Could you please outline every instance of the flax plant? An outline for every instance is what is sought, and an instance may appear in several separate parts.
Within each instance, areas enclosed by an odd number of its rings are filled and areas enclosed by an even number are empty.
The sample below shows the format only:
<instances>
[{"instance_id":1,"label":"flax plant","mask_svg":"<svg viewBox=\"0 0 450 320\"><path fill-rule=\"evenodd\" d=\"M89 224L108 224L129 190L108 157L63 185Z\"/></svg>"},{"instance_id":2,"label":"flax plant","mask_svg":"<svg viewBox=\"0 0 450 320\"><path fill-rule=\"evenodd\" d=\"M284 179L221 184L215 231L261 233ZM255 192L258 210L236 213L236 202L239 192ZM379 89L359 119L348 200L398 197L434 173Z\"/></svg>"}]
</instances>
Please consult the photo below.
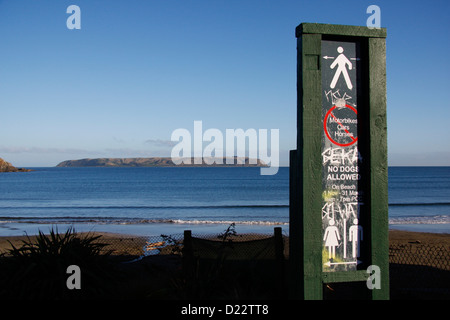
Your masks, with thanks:
<instances>
[{"instance_id":1,"label":"flax plant","mask_svg":"<svg viewBox=\"0 0 450 320\"><path fill-rule=\"evenodd\" d=\"M79 236L72 227L62 234L52 229L48 235L40 231L33 242L27 234L27 239L22 241L22 245L18 248L9 242L12 248L0 257L0 297L17 298L46 299L85 298L100 297L106 293L106 289L114 278L110 262L108 258L110 251L105 250L106 244L98 242L99 236L87 235ZM68 275L67 268L71 265L76 265L80 267L82 275L82 290L68 290L66 283Z\"/></svg>"}]
</instances>

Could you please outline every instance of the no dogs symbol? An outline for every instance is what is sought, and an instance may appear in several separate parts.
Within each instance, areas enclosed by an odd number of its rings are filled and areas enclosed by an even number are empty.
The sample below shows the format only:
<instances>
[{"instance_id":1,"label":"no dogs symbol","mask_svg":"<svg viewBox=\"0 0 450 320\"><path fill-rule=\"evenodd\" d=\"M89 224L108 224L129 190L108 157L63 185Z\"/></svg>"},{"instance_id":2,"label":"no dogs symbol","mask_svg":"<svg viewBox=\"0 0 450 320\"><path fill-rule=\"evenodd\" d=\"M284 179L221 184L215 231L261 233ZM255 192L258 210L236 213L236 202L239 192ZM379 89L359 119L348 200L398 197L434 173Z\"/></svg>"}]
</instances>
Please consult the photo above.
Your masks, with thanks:
<instances>
[{"instance_id":1,"label":"no dogs symbol","mask_svg":"<svg viewBox=\"0 0 450 320\"><path fill-rule=\"evenodd\" d=\"M324 120L324 131L328 139L334 144L343 147L351 146L358 140L357 133L357 110L353 107L347 104L339 106L333 106L326 114Z\"/></svg>"}]
</instances>

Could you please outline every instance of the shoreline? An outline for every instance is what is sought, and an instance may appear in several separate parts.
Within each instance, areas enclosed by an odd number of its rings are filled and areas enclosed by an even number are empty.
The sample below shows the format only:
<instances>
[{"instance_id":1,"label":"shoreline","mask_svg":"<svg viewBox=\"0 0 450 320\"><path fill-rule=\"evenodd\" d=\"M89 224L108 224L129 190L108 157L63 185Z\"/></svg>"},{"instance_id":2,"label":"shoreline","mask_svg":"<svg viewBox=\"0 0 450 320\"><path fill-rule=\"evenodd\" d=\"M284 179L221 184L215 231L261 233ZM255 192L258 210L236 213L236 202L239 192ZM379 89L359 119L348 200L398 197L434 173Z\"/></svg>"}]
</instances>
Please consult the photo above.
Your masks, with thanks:
<instances>
[{"instance_id":1,"label":"shoreline","mask_svg":"<svg viewBox=\"0 0 450 320\"><path fill-rule=\"evenodd\" d=\"M51 229L56 229L60 232L65 232L69 227L73 227L77 233L86 232L106 233L117 234L124 234L137 237L146 237L159 236L162 234L168 235L183 234L185 230L190 230L194 233L203 234L216 234L224 232L230 225L230 223L213 223L209 224L185 223L161 223L139 224L59 224L6 223L5 223L0 223L0 237L8 237L30 235L37 235L41 231L47 234ZM236 232L240 234L245 233L258 233L262 234L269 233L273 233L274 227L281 227L285 235L289 229L287 225L269 224L265 225L249 224L241 224L236 220Z\"/></svg>"},{"instance_id":2,"label":"shoreline","mask_svg":"<svg viewBox=\"0 0 450 320\"><path fill-rule=\"evenodd\" d=\"M408 245L450 246L450 234L446 233L417 232L413 231L394 230L389 230L389 246ZM153 236L148 236L132 234L97 231L84 231L80 232L76 231L77 234L81 236L90 235L96 236L101 235L98 241L110 243L119 241L124 248L137 248L144 244L146 239L149 239ZM0 236L0 253L5 252L6 250L11 248L9 241L19 248L23 242L21 241L29 239L33 241L36 237L36 235L16 235L14 236ZM267 236L267 233L259 233L262 236ZM244 236L246 233L242 233ZM253 234L258 235L258 233Z\"/></svg>"},{"instance_id":3,"label":"shoreline","mask_svg":"<svg viewBox=\"0 0 450 320\"><path fill-rule=\"evenodd\" d=\"M0 237L9 237L27 235L36 235L41 231L46 233L53 229L57 229L61 232L65 232L69 227L73 227L77 232L96 232L120 234L124 234L136 236L158 236L162 234L170 235L173 234L181 234L186 230L190 230L194 233L207 234L214 234L223 232L231 223L197 223L193 222L177 223L166 223L118 224L114 223L108 224L86 223L40 223L0 222ZM444 224L389 224L389 231L400 231L420 233L450 234L450 223ZM234 221L237 233L273 233L274 227L281 227L283 234L289 235L289 224L284 223L262 224L251 224Z\"/></svg>"},{"instance_id":4,"label":"shoreline","mask_svg":"<svg viewBox=\"0 0 450 320\"><path fill-rule=\"evenodd\" d=\"M164 244L163 239L156 239L141 236L103 232L77 232L78 236L83 237L87 234L94 236L101 235L97 242L109 245L104 249L111 254L110 258L122 276L122 281L109 293L116 298L161 298L174 299L185 298L185 293L191 294L189 286L173 287L173 283L187 283L179 282L184 263L178 245L182 245L182 238ZM446 299L450 296L446 282L449 273L448 254L450 246L450 234L442 234L396 230L389 230L389 275L390 299ZM0 254L4 254L8 260L9 239L19 249L26 236L20 236L8 237L0 236ZM264 294L272 294L285 296L286 291L278 291L270 288L271 282L260 281L260 276L254 279L249 276L249 282L269 291L260 291ZM251 243L267 248L269 242L260 240L267 237L267 233L263 234L251 234L238 233L236 242L240 236L248 240L256 240ZM327 291L325 299L333 299L335 289L337 294L349 295L349 297L359 297L338 287L330 287L331 291ZM248 283L242 278L236 278L231 274L226 272L221 275L227 279L231 280L231 284L240 288L242 283ZM284 261L289 262L289 242L285 237L284 242ZM225 287L219 290L221 298L229 285L227 281ZM203 300L203 290L192 292ZM209 288L209 282L200 281L202 288ZM258 272L271 270L261 267ZM216 285L223 286L219 279ZM205 247L203 252L207 253L209 249ZM30 295L35 294L32 289ZM212 280L206 276L207 281Z\"/></svg>"},{"instance_id":5,"label":"shoreline","mask_svg":"<svg viewBox=\"0 0 450 320\"><path fill-rule=\"evenodd\" d=\"M72 223L60 223L56 224L50 223L24 223L0 222L0 237L8 237L32 235L37 235L41 231L48 234L51 229L61 233L72 227L77 233L88 232L118 234L124 234L132 236L149 237L153 236L182 234L186 230L190 230L194 233L201 234L216 234L221 233L229 227L230 223L184 223L166 223L120 224ZM419 233L445 234L450 235L450 223L445 224L389 224L389 231L399 231ZM288 236L289 232L289 224L251 224L234 221L235 225L235 229L238 234L249 233L253 233L268 234L273 233L274 227L281 227L284 235Z\"/></svg>"}]
</instances>

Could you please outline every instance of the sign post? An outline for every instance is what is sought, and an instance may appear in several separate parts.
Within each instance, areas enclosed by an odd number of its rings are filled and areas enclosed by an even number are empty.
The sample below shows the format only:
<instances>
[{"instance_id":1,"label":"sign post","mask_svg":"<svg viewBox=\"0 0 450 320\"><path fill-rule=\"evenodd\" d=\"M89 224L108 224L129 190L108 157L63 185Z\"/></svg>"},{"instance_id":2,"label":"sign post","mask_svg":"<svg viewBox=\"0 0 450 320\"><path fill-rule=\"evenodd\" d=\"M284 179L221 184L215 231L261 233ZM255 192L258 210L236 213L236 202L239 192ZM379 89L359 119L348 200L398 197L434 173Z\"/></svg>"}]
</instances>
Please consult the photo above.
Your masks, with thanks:
<instances>
[{"instance_id":1,"label":"sign post","mask_svg":"<svg viewBox=\"0 0 450 320\"><path fill-rule=\"evenodd\" d=\"M290 232L291 298L322 299L327 296L348 297L353 293L359 298L388 299L389 295L387 170L386 89L385 46L386 30L363 27L304 23L297 27L297 128L297 149L290 152ZM371 265L378 267L379 286L375 290L369 283L371 275L367 271Z\"/></svg>"}]
</instances>

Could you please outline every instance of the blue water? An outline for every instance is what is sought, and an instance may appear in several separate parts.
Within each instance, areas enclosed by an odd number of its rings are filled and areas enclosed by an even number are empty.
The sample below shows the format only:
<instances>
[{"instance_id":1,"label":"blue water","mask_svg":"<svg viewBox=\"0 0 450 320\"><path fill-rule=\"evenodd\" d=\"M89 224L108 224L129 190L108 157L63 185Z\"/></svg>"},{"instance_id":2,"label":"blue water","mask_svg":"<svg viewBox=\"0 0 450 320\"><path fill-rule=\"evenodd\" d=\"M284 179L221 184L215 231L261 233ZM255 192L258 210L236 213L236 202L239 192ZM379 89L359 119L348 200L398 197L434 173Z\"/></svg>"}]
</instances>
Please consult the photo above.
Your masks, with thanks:
<instances>
[{"instance_id":1,"label":"blue water","mask_svg":"<svg viewBox=\"0 0 450 320\"><path fill-rule=\"evenodd\" d=\"M391 228L415 231L440 232L450 233L450 167L389 167L389 215Z\"/></svg>"},{"instance_id":2,"label":"blue water","mask_svg":"<svg viewBox=\"0 0 450 320\"><path fill-rule=\"evenodd\" d=\"M281 226L286 234L288 230L289 212L289 168L280 168L278 174L271 176L260 175L260 168L185 168L38 168L28 173L6 173L0 175L0 235L11 235L34 234L39 230L46 231L56 226L61 230L73 225L77 231L107 231L134 234L153 235L177 233L187 229L202 232L219 232L235 221L237 232L271 232L275 226ZM390 167L389 172L389 207L390 227L421 231L450 232L450 167Z\"/></svg>"}]
</instances>

